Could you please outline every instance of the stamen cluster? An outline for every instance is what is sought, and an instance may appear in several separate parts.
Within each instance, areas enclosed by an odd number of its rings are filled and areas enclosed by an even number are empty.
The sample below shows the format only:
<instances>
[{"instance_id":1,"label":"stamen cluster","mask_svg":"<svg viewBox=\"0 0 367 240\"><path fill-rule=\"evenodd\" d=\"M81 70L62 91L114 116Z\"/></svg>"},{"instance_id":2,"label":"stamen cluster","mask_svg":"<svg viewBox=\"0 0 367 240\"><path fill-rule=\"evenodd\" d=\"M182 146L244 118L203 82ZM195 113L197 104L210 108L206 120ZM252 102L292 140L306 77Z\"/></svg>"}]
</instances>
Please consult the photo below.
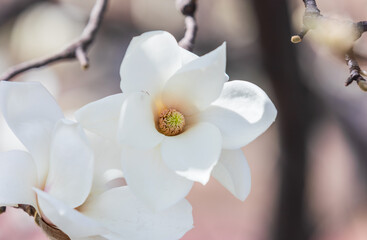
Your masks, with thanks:
<instances>
[{"instance_id":1,"label":"stamen cluster","mask_svg":"<svg viewBox=\"0 0 367 240\"><path fill-rule=\"evenodd\" d=\"M185 119L183 115L183 114L172 108L168 109L164 109L160 114L158 120L158 130L163 134L167 136L174 136L179 134L182 132L185 125Z\"/></svg>"}]
</instances>

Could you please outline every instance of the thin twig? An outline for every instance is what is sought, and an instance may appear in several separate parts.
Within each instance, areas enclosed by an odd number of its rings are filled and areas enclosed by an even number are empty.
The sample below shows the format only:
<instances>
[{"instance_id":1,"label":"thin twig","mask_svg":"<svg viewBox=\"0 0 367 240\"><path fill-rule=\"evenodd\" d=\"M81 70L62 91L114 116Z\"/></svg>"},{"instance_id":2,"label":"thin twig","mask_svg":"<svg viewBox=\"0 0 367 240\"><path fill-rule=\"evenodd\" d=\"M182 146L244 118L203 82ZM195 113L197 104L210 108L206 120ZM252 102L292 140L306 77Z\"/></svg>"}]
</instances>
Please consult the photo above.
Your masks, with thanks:
<instances>
[{"instance_id":1,"label":"thin twig","mask_svg":"<svg viewBox=\"0 0 367 240\"><path fill-rule=\"evenodd\" d=\"M101 25L102 20L109 0L97 0L92 10L90 15L89 20L83 32L80 37L62 51L51 56L37 60L33 60L26 62L22 63L11 68L0 77L0 81L8 81L15 76L28 70L41 67L63 60L70 60L77 59L83 69L87 69L89 66L89 61L86 53L88 49L94 40L97 32Z\"/></svg>"},{"instance_id":2,"label":"thin twig","mask_svg":"<svg viewBox=\"0 0 367 240\"><path fill-rule=\"evenodd\" d=\"M353 40L355 41L360 38L363 33L367 31L367 21L361 21L356 23L343 20L333 19L323 16L317 6L316 0L303 0L305 7L305 12L303 18L303 25L301 33L297 35L292 36L291 42L296 43L300 43L309 30L316 28L318 24L320 19L326 20L339 21L342 25L346 23L350 24L353 29ZM350 75L346 81L345 86L350 85L354 80L358 85L363 91L367 91L367 85L366 80L362 77L363 71L361 70L353 50L353 45L345 52L342 53L345 54L345 59L350 71ZM345 51L344 49L340 51Z\"/></svg>"},{"instance_id":3,"label":"thin twig","mask_svg":"<svg viewBox=\"0 0 367 240\"><path fill-rule=\"evenodd\" d=\"M314 28L313 23L314 23L313 19L320 17L322 17L320 10L318 8L315 0L303 0L305 7L305 12L303 18L303 25L302 30L299 34L292 36L291 41L291 42L296 43L297 43L301 42L303 38L307 33L310 29Z\"/></svg>"},{"instance_id":4,"label":"thin twig","mask_svg":"<svg viewBox=\"0 0 367 240\"><path fill-rule=\"evenodd\" d=\"M352 50L350 52L346 54L345 59L348 66L349 67L350 75L345 84L346 86L350 85L353 81L356 81L358 85L363 91L367 91L367 86L365 78L362 77L362 70L361 70L357 61Z\"/></svg>"},{"instance_id":5,"label":"thin twig","mask_svg":"<svg viewBox=\"0 0 367 240\"><path fill-rule=\"evenodd\" d=\"M196 8L197 10L197 5L196 0L176 0L176 3L177 7L185 17L185 21L186 29L184 37L179 41L179 45L184 48L190 51L192 51L194 46L196 36L198 28L197 23L195 16Z\"/></svg>"},{"instance_id":6,"label":"thin twig","mask_svg":"<svg viewBox=\"0 0 367 240\"><path fill-rule=\"evenodd\" d=\"M315 0L303 0L303 1L305 5L306 11L304 11L308 14L312 14L310 13L314 14L321 15L320 12L320 10L318 8Z\"/></svg>"}]
</instances>

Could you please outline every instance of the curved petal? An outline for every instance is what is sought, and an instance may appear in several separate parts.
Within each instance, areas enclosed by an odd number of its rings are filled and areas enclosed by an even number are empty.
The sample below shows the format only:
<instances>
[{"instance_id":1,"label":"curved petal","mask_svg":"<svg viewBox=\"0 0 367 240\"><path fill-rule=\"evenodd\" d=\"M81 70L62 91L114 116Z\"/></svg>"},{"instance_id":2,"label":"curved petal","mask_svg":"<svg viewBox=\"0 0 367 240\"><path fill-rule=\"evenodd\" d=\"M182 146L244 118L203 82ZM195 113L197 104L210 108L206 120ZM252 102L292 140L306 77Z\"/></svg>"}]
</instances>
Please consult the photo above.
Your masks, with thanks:
<instances>
[{"instance_id":1,"label":"curved petal","mask_svg":"<svg viewBox=\"0 0 367 240\"><path fill-rule=\"evenodd\" d=\"M181 47L180 48L181 58L182 66L183 66L189 63L194 60L198 59L200 57L195 54Z\"/></svg>"},{"instance_id":2,"label":"curved petal","mask_svg":"<svg viewBox=\"0 0 367 240\"><path fill-rule=\"evenodd\" d=\"M90 141L93 151L95 160L94 163L94 170L93 183L90 195L94 195L103 192L111 186L107 184L117 178L122 178L123 174L121 168L121 147L117 145L117 141L111 141L95 134L88 134L88 140Z\"/></svg>"},{"instance_id":3,"label":"curved petal","mask_svg":"<svg viewBox=\"0 0 367 240\"><path fill-rule=\"evenodd\" d=\"M122 106L120 118L120 123L118 131L118 139L121 144L125 144L131 146L145 149L149 149L153 148L161 142L164 136L157 131L155 124L153 109L153 104L152 97L148 93L144 92L136 92L131 94L130 94L124 102Z\"/></svg>"},{"instance_id":4,"label":"curved petal","mask_svg":"<svg viewBox=\"0 0 367 240\"><path fill-rule=\"evenodd\" d=\"M219 161L217 165L213 168L212 176L216 179L235 196L242 201L246 199L250 192L251 188L251 175L249 166L243 153L241 149L235 150L223 150Z\"/></svg>"},{"instance_id":5,"label":"curved petal","mask_svg":"<svg viewBox=\"0 0 367 240\"><path fill-rule=\"evenodd\" d=\"M71 239L88 237L98 235L108 234L110 232L98 222L84 215L78 211L70 207L63 202L55 198L49 194L39 189L34 188L34 190L37 194L38 199L38 203L41 210L41 215L45 218L49 219L55 226L68 235Z\"/></svg>"},{"instance_id":6,"label":"curved petal","mask_svg":"<svg viewBox=\"0 0 367 240\"><path fill-rule=\"evenodd\" d=\"M163 90L163 96L162 94L163 101L166 106L175 108L188 115L189 115L197 111L196 109L202 110L208 107L212 102L218 98L222 90L224 82L228 79L225 75L226 59L226 45L224 42L222 45L213 51L197 59L191 61L176 72L166 83Z\"/></svg>"},{"instance_id":7,"label":"curved petal","mask_svg":"<svg viewBox=\"0 0 367 240\"><path fill-rule=\"evenodd\" d=\"M221 131L223 138L223 148L228 149L237 149L242 147L252 141L264 132L275 120L277 113L276 109L272 102L263 90L257 86L249 82L242 81L236 80L238 81L231 81L226 83L219 99L212 104L208 109L199 114L199 121L210 122L217 126Z\"/></svg>"},{"instance_id":8,"label":"curved petal","mask_svg":"<svg viewBox=\"0 0 367 240\"><path fill-rule=\"evenodd\" d=\"M167 209L175 204L185 197L191 189L193 182L175 174L172 170L168 169L164 162L162 161L159 147L148 151L143 151L128 147L124 147L122 151L122 168L128 185L133 193L137 196L152 209L159 210Z\"/></svg>"},{"instance_id":9,"label":"curved petal","mask_svg":"<svg viewBox=\"0 0 367 240\"><path fill-rule=\"evenodd\" d=\"M169 33L162 31L151 31L143 34L137 37L133 38L127 50L121 65L120 71L121 81L121 90L125 93L129 93L139 91L145 91L154 96L161 88L165 81L175 73L181 66L180 50L174 37Z\"/></svg>"},{"instance_id":10,"label":"curved petal","mask_svg":"<svg viewBox=\"0 0 367 240\"><path fill-rule=\"evenodd\" d=\"M162 142L161 149L162 157L167 166L178 174L190 180L199 182L205 185L209 180L211 171L219 159L222 143L220 131L213 125L209 123L198 123L198 124L190 128L181 134L173 137L168 137Z\"/></svg>"},{"instance_id":11,"label":"curved petal","mask_svg":"<svg viewBox=\"0 0 367 240\"><path fill-rule=\"evenodd\" d=\"M72 208L75 208L81 205L86 199L90 191L92 184L94 158L93 157L93 153L79 124L65 120L61 120L56 126L51 145L51 151L50 168L49 173L44 191L63 202Z\"/></svg>"},{"instance_id":12,"label":"curved petal","mask_svg":"<svg viewBox=\"0 0 367 240\"><path fill-rule=\"evenodd\" d=\"M169 240L181 238L187 231L191 229L193 224L192 209L190 205L186 200L182 200L177 204L170 208L163 211L155 212L148 208L138 199L132 194L128 187L118 187L110 190L104 193L97 198L93 199L88 205L81 210L85 215L98 221L115 233L121 236L119 239L134 240Z\"/></svg>"},{"instance_id":13,"label":"curved petal","mask_svg":"<svg viewBox=\"0 0 367 240\"><path fill-rule=\"evenodd\" d=\"M63 114L61 110L54 99L49 93L41 84L34 82L21 83L1 81L0 84L0 108L9 126L15 134L28 149L36 163L39 182L45 181L48 168L49 144L52 131L56 123L59 119L63 118Z\"/></svg>"},{"instance_id":14,"label":"curved petal","mask_svg":"<svg viewBox=\"0 0 367 240\"><path fill-rule=\"evenodd\" d=\"M19 151L10 151L6 152L0 153L0 198L0 206L8 205L25 204L36 206L36 201L35 194L32 189L33 187L37 186L37 172L35 164L31 156L27 152Z\"/></svg>"},{"instance_id":15,"label":"curved petal","mask_svg":"<svg viewBox=\"0 0 367 240\"><path fill-rule=\"evenodd\" d=\"M86 105L75 112L75 116L77 120L82 126L84 128L103 137L105 137L111 140L116 141L116 134L118 126L119 117L123 101L124 101L125 94L118 94L112 95Z\"/></svg>"}]
</instances>

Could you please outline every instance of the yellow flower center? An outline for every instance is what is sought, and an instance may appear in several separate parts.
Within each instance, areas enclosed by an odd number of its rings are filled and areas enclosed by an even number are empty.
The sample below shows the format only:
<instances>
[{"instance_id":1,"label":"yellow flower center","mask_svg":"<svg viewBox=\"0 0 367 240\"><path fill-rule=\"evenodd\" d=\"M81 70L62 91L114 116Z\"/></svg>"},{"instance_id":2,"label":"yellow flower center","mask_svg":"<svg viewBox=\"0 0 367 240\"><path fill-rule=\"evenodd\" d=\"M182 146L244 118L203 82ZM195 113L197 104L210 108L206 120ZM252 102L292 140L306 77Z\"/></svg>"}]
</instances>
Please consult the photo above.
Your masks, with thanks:
<instances>
[{"instance_id":1,"label":"yellow flower center","mask_svg":"<svg viewBox=\"0 0 367 240\"><path fill-rule=\"evenodd\" d=\"M182 114L176 110L171 108L172 109L164 109L160 114L158 120L158 130L163 134L167 136L174 136L179 134L182 132L185 125L185 119L183 115L184 114Z\"/></svg>"}]
</instances>

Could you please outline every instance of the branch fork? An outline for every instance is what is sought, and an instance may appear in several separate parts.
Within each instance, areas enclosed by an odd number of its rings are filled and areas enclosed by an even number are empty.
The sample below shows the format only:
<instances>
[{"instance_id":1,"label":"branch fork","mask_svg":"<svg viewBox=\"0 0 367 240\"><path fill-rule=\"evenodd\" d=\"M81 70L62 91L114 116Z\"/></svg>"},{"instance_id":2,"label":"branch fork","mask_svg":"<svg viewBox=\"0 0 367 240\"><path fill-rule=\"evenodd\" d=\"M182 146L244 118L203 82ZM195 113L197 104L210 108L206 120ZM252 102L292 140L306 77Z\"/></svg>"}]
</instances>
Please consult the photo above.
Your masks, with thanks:
<instances>
[{"instance_id":1,"label":"branch fork","mask_svg":"<svg viewBox=\"0 0 367 240\"><path fill-rule=\"evenodd\" d=\"M323 16L318 8L315 0L303 0L305 7L305 12L303 18L303 24L302 31L298 34L291 37L291 43L300 43L309 30L315 29L319 25L322 20L329 21L334 21L348 27L348 30L351 26L352 31L345 34L352 34L353 38L352 37L351 42L352 46L349 46L345 52L342 52L345 56L346 63L349 68L350 75L346 81L345 86L349 85L354 81L357 83L361 90L367 91L367 84L366 79L361 75L364 75L364 71L360 67L354 53L353 46L355 41L359 39L363 33L367 31L367 21L362 21L355 23L354 22L336 19L333 19Z\"/></svg>"}]
</instances>

